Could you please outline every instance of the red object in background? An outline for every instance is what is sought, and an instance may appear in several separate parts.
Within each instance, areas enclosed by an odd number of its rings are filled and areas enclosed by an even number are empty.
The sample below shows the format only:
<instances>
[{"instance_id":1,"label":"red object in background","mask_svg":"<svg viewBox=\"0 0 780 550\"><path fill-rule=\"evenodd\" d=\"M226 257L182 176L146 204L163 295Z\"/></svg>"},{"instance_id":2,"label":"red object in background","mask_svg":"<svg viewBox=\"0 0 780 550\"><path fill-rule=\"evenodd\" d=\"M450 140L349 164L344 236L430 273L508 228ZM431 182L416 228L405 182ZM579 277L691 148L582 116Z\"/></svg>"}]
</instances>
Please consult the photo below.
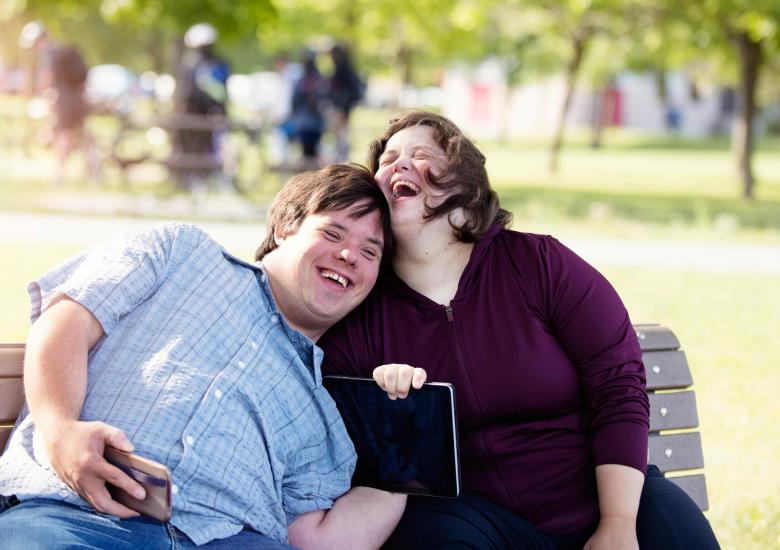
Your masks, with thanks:
<instances>
[{"instance_id":1,"label":"red object in background","mask_svg":"<svg viewBox=\"0 0 780 550\"><path fill-rule=\"evenodd\" d=\"M605 92L603 96L602 113L604 113L604 124L607 126L622 126L622 106L623 104L622 91L616 87L610 87Z\"/></svg>"},{"instance_id":2,"label":"red object in background","mask_svg":"<svg viewBox=\"0 0 780 550\"><path fill-rule=\"evenodd\" d=\"M472 84L471 94L470 117L473 122L486 122L490 120L490 99L491 91L490 86L483 84Z\"/></svg>"}]
</instances>

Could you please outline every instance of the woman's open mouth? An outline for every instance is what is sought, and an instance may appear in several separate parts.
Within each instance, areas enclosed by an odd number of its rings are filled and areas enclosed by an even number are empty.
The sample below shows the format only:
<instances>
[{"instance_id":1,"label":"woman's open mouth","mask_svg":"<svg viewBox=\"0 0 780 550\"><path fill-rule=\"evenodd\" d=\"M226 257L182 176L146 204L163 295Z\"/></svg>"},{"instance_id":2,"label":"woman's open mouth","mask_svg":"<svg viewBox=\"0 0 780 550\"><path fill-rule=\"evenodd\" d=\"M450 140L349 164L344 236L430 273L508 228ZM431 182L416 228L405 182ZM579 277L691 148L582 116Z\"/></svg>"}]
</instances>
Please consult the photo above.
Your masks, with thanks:
<instances>
[{"instance_id":1,"label":"woman's open mouth","mask_svg":"<svg viewBox=\"0 0 780 550\"><path fill-rule=\"evenodd\" d=\"M411 197L415 196L420 193L420 188L416 185L410 182L403 180L396 182L392 184L391 189L392 198L396 199L404 197Z\"/></svg>"}]
</instances>

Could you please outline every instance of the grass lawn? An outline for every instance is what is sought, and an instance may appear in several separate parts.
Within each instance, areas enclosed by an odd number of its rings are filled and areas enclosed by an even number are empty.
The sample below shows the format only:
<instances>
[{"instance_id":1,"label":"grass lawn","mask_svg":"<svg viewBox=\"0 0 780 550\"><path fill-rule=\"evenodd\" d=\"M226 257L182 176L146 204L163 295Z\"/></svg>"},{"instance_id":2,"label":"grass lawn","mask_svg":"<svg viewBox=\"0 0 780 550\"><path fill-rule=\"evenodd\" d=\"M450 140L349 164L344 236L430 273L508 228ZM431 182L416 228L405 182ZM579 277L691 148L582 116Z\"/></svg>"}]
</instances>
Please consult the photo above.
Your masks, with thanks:
<instances>
[{"instance_id":1,"label":"grass lawn","mask_svg":"<svg viewBox=\"0 0 780 550\"><path fill-rule=\"evenodd\" d=\"M780 427L777 422L777 397L780 393L780 375L773 359L780 354L780 342L776 335L780 322L780 276L721 274L606 268L602 270L620 292L635 322L659 322L673 329L680 340L693 372L701 428L710 505L709 517L724 549L770 549L780 547L780 478L774 460L780 453Z\"/></svg>"},{"instance_id":2,"label":"grass lawn","mask_svg":"<svg viewBox=\"0 0 780 550\"><path fill-rule=\"evenodd\" d=\"M660 322L676 331L693 370L701 424L711 509L708 515L724 549L768 549L780 547L780 475L773 462L780 454L780 428L776 422L780 375L773 359L780 356L780 341L775 334L780 326L780 276L738 273L713 273L622 268L598 265L622 295L634 322ZM603 149L595 151L585 146L585 136L575 135L563 152L560 172L552 177L546 171L547 153L541 140L479 142L488 159L488 170L504 204L515 213L515 228L577 238L599 237L680 241L780 244L780 139L763 139L756 155L757 201L741 201L727 144L723 139L687 141L609 133ZM0 241L0 309L0 341L23 341L27 331L28 304L24 287L28 281L95 240L62 244L25 242L24 236L4 235ZM0 181L0 211L46 211L41 200L51 191L47 180L51 157L41 154L32 161L17 151L0 149L0 163L5 175ZM389 113L357 110L353 157L361 161L366 143L384 125ZM66 190L88 202L118 191L116 187L92 189L86 184L74 183ZM257 201L266 201L276 183L252 198ZM254 242L234 253L250 258Z\"/></svg>"}]
</instances>

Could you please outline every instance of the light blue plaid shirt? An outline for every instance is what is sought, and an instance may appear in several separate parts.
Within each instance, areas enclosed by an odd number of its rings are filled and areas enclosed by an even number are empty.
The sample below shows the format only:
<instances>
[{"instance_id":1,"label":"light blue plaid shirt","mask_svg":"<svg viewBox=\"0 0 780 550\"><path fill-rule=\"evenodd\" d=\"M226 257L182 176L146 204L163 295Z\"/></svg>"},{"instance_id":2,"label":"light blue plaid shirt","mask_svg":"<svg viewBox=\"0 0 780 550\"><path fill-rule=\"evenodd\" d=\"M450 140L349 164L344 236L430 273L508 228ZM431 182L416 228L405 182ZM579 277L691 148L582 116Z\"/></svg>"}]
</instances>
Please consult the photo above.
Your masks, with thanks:
<instances>
[{"instance_id":1,"label":"light blue plaid shirt","mask_svg":"<svg viewBox=\"0 0 780 550\"><path fill-rule=\"evenodd\" d=\"M278 312L262 270L231 256L206 234L191 224L161 223L131 239L106 243L68 260L30 285L33 322L56 293L64 293L89 309L101 323L106 335L90 353L87 392L81 419L100 420L123 429L139 453L170 467L174 484L172 523L198 544L236 534L245 526L281 541L287 541L287 524L302 513L331 507L335 499L348 490L356 459L354 449L333 401L322 386L320 368L323 353L312 341L289 327ZM22 417L0 461L0 495L16 494L19 499L51 498L88 506L52 472L30 417Z\"/></svg>"}]
</instances>

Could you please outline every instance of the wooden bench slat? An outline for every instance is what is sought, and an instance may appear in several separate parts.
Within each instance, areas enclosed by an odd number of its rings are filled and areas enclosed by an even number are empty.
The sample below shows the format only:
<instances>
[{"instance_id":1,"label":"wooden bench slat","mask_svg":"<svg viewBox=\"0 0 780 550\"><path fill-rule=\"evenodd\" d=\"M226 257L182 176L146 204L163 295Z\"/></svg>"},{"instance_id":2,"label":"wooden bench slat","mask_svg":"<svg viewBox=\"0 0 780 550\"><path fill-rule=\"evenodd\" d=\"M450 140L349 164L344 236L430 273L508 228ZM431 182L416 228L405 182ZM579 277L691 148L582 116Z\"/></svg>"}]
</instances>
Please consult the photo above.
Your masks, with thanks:
<instances>
[{"instance_id":1,"label":"wooden bench slat","mask_svg":"<svg viewBox=\"0 0 780 550\"><path fill-rule=\"evenodd\" d=\"M700 434L697 432L667 435L657 435L651 434L649 438L648 459L649 463L657 465L662 472L676 471L703 468L704 464Z\"/></svg>"},{"instance_id":2,"label":"wooden bench slat","mask_svg":"<svg viewBox=\"0 0 780 550\"><path fill-rule=\"evenodd\" d=\"M13 426L0 426L0 455L4 449L11 432Z\"/></svg>"},{"instance_id":3,"label":"wooden bench slat","mask_svg":"<svg viewBox=\"0 0 780 550\"><path fill-rule=\"evenodd\" d=\"M637 335L642 351L665 350L674 350L680 347L679 341L672 331L668 328L657 325L633 325Z\"/></svg>"},{"instance_id":4,"label":"wooden bench slat","mask_svg":"<svg viewBox=\"0 0 780 550\"><path fill-rule=\"evenodd\" d=\"M643 353L642 358L646 370L647 390L670 389L679 389L686 388L692 385L693 381L685 353L678 350L666 350L664 351L647 351Z\"/></svg>"},{"instance_id":5,"label":"wooden bench slat","mask_svg":"<svg viewBox=\"0 0 780 550\"><path fill-rule=\"evenodd\" d=\"M24 401L23 382L23 378L0 378L0 424L13 424L20 412Z\"/></svg>"},{"instance_id":6,"label":"wooden bench slat","mask_svg":"<svg viewBox=\"0 0 780 550\"><path fill-rule=\"evenodd\" d=\"M706 511L709 507L705 477L703 474L697 474L695 475L671 477L667 478L682 488L694 501L701 510Z\"/></svg>"},{"instance_id":7,"label":"wooden bench slat","mask_svg":"<svg viewBox=\"0 0 780 550\"><path fill-rule=\"evenodd\" d=\"M650 403L650 431L669 430L673 429L696 428L699 424L696 406L695 392L691 391L648 395Z\"/></svg>"},{"instance_id":8,"label":"wooden bench slat","mask_svg":"<svg viewBox=\"0 0 780 550\"><path fill-rule=\"evenodd\" d=\"M11 377L22 376L23 368L24 344L0 344L0 377Z\"/></svg>"}]
</instances>

